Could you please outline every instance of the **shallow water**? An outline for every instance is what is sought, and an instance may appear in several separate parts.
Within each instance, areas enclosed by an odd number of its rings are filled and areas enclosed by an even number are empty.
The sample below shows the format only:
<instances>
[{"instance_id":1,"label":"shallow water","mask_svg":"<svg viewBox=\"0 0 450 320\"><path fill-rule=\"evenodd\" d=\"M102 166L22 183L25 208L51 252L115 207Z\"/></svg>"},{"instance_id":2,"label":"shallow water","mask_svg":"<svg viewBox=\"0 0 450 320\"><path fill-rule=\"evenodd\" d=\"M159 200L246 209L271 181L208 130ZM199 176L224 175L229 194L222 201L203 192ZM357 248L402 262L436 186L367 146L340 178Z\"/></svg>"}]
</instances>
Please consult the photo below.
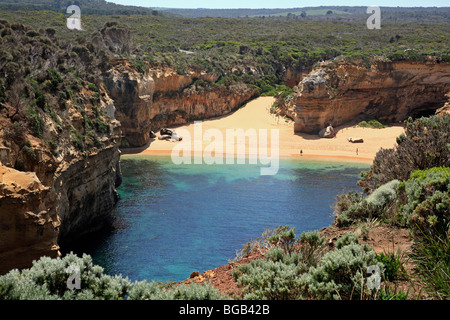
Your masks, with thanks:
<instances>
[{"instance_id":1,"label":"shallow water","mask_svg":"<svg viewBox=\"0 0 450 320\"><path fill-rule=\"evenodd\" d=\"M174 165L169 157L141 155L122 157L123 184L119 187L120 200L114 210L116 218L116 230L105 239L84 251L91 254L95 263L101 265L108 274L121 274L132 280L143 280L178 281L186 279L194 271L204 271L226 264L245 243L260 236L265 229L285 225L295 227L297 235L304 231L317 230L331 224L333 220L331 207L336 195L351 190L361 190L356 184L360 172L368 169L368 165L363 164L302 160L281 160L279 172L273 176L261 176L259 165Z\"/></svg>"}]
</instances>

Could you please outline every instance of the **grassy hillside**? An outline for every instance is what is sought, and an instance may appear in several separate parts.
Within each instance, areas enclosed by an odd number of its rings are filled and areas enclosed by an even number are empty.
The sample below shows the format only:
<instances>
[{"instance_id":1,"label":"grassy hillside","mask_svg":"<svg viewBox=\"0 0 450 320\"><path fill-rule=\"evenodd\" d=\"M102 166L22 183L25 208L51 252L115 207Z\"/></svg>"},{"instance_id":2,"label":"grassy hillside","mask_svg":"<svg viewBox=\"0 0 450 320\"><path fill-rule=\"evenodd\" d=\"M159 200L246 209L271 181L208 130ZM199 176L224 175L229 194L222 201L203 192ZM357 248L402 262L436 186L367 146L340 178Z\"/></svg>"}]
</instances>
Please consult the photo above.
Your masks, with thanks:
<instances>
[{"instance_id":1,"label":"grassy hillside","mask_svg":"<svg viewBox=\"0 0 450 320\"><path fill-rule=\"evenodd\" d=\"M67 15L53 11L26 12L1 10L0 16L7 21L25 23L39 29L53 28L58 36L86 44L91 42L94 35L108 22L116 22L130 30L137 51L131 53L138 60L147 60L153 64L171 65L181 73L191 66L199 66L225 75L235 66L245 67L252 66L261 75L280 75L282 69L287 67L301 70L312 66L315 62L340 56L345 56L349 59L368 59L375 55L383 55L389 58L422 60L430 56L445 60L449 59L450 37L450 24L447 19L439 22L420 23L404 21L390 22L383 22L381 30L368 30L365 21L314 21L292 20L210 18L171 18L148 15L82 15L82 24L84 32L72 31L66 28ZM195 53L187 54L179 49Z\"/></svg>"},{"instance_id":2,"label":"grassy hillside","mask_svg":"<svg viewBox=\"0 0 450 320\"><path fill-rule=\"evenodd\" d=\"M45 10L49 10L62 13L66 12L67 7L73 4L78 5L82 10L83 14L95 14L108 15L112 14L125 15L129 14L152 15L165 15L152 9L134 6L128 6L120 5L102 0L76 0L78 1L62 0L0 0L0 9L16 11L21 10L26 11ZM171 15L166 13L166 15Z\"/></svg>"}]
</instances>

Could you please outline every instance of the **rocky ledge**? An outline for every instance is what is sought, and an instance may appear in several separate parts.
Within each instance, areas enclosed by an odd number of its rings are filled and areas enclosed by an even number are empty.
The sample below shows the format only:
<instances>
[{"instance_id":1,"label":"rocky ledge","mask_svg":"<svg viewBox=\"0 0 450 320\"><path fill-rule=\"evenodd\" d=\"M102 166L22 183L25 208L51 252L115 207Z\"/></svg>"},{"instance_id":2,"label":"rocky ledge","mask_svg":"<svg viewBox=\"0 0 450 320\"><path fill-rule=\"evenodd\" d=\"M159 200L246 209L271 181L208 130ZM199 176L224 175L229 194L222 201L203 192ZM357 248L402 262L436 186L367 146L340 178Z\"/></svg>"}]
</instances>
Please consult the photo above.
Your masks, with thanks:
<instances>
[{"instance_id":1,"label":"rocky ledge","mask_svg":"<svg viewBox=\"0 0 450 320\"><path fill-rule=\"evenodd\" d=\"M137 72L127 60L114 60L112 68L103 74L104 82L108 91L115 102L117 119L122 123L123 135L122 147L139 147L148 143L151 131L157 131L163 127L181 125L193 120L210 118L226 114L236 109L258 95L257 89L241 82L230 86L209 86L219 79L219 74L209 73L197 68L193 68L184 74L180 74L171 68L153 68L149 66L144 73Z\"/></svg>"},{"instance_id":2,"label":"rocky ledge","mask_svg":"<svg viewBox=\"0 0 450 320\"><path fill-rule=\"evenodd\" d=\"M450 90L450 63L424 62L413 62L401 61L397 62L376 60L368 67L365 63L336 62L327 62L315 69L300 82L284 106L284 113L295 120L295 132L315 134L330 125L336 126L369 118L373 118L390 123L394 123L405 120L409 115L414 117L432 114L438 109L442 107L449 98L445 96Z\"/></svg>"},{"instance_id":3,"label":"rocky ledge","mask_svg":"<svg viewBox=\"0 0 450 320\"><path fill-rule=\"evenodd\" d=\"M114 106L106 91L102 87L99 92L102 98L96 108L88 102L92 94L86 90L82 109L68 101L67 109L59 115L51 115L39 110L40 116L46 128L41 137L37 138L20 122L12 123L0 113L0 123L4 129L0 138L0 275L14 268L23 268L31 266L32 261L42 256L57 257L60 253L61 248L72 246L83 237L110 225L112 209L118 199L116 189L121 183L119 144L121 137L120 123L114 119ZM95 110L99 112L96 119L107 127L102 133L95 133L86 123L88 117L92 118ZM58 117L60 125L57 130L53 118ZM52 144L53 150L49 149L49 141L55 141L56 136L58 141ZM96 147L87 145L94 142Z\"/></svg>"}]
</instances>

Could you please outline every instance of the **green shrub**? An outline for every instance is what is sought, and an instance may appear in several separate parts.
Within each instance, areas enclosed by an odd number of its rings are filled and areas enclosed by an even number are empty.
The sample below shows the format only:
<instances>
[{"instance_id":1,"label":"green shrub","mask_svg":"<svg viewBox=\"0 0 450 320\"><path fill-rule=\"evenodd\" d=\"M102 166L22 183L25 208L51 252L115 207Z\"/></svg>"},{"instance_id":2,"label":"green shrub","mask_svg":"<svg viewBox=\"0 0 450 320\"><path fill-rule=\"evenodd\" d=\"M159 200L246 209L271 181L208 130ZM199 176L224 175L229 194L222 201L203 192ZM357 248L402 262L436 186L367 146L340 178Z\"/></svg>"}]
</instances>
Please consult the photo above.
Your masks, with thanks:
<instances>
[{"instance_id":1,"label":"green shrub","mask_svg":"<svg viewBox=\"0 0 450 320\"><path fill-rule=\"evenodd\" d=\"M446 115L440 116L423 117L415 120L411 118L405 122L405 134L400 136L397 140L398 144L395 148L389 149L381 149L376 155L372 165L368 172L361 173L362 178L358 183L363 189L364 193L370 193L383 184L396 179L402 181L409 180L411 172L418 170L423 170L441 166L450 167L450 146L448 142L450 139L450 115Z\"/></svg>"},{"instance_id":2,"label":"green shrub","mask_svg":"<svg viewBox=\"0 0 450 320\"><path fill-rule=\"evenodd\" d=\"M450 197L449 193L450 181L450 168L444 167L438 167L425 170L419 170L412 172L410 178L405 182L404 191L408 202L404 204L402 213L406 220L409 227L417 233L424 232L439 235L447 234L450 224Z\"/></svg>"},{"instance_id":3,"label":"green shrub","mask_svg":"<svg viewBox=\"0 0 450 320\"><path fill-rule=\"evenodd\" d=\"M300 252L302 256L303 261L308 267L317 265L324 252L324 245L325 237L321 237L318 231L312 231L306 232L301 233L300 238Z\"/></svg>"},{"instance_id":4,"label":"green shrub","mask_svg":"<svg viewBox=\"0 0 450 320\"><path fill-rule=\"evenodd\" d=\"M98 87L93 83L88 83L88 89L95 92L98 92Z\"/></svg>"},{"instance_id":5,"label":"green shrub","mask_svg":"<svg viewBox=\"0 0 450 320\"><path fill-rule=\"evenodd\" d=\"M302 285L308 293L309 297L313 299L329 299L338 300L336 299L348 300L366 298L372 294L366 284L366 273L369 266L375 265L379 267L382 273L383 265L375 260L376 254L369 246L352 243L326 253L322 258L318 267L311 267L308 272L301 276L301 281Z\"/></svg>"},{"instance_id":6,"label":"green shrub","mask_svg":"<svg viewBox=\"0 0 450 320\"><path fill-rule=\"evenodd\" d=\"M379 187L372 193L365 198L366 202L378 208L382 208L387 204L393 201L398 196L396 191L398 186L400 182L399 180L393 180Z\"/></svg>"},{"instance_id":7,"label":"green shrub","mask_svg":"<svg viewBox=\"0 0 450 320\"><path fill-rule=\"evenodd\" d=\"M386 280L388 281L407 280L408 276L404 265L406 261L405 257L398 249L397 253L393 252L383 252L376 255L377 261L381 262L385 267L385 271L384 275Z\"/></svg>"},{"instance_id":8,"label":"green shrub","mask_svg":"<svg viewBox=\"0 0 450 320\"><path fill-rule=\"evenodd\" d=\"M339 195L335 197L334 211L333 214L335 218L335 224L338 226L345 226L350 225L353 221L348 217L347 213L350 208L357 203L361 202L364 198L362 194L358 192L351 191L346 194Z\"/></svg>"},{"instance_id":9,"label":"green shrub","mask_svg":"<svg viewBox=\"0 0 450 320\"><path fill-rule=\"evenodd\" d=\"M35 99L36 106L42 109L44 109L46 105L46 101L45 97L41 91L38 84L35 82L33 82L34 91Z\"/></svg>"},{"instance_id":10,"label":"green shrub","mask_svg":"<svg viewBox=\"0 0 450 320\"><path fill-rule=\"evenodd\" d=\"M103 268L93 265L91 257L85 254L81 259L73 254L69 254L62 258L58 258L52 259L48 257L41 257L38 261L34 261L32 268L20 271L16 270L10 271L7 275L0 277L0 300L42 299L47 300L59 299L68 300L78 299L82 298L115 300L124 298L130 285L130 281L119 276L112 277L103 274ZM68 268L72 266L78 267L80 271L80 290L73 290L69 289L67 283L71 274Z\"/></svg>"},{"instance_id":11,"label":"green shrub","mask_svg":"<svg viewBox=\"0 0 450 320\"><path fill-rule=\"evenodd\" d=\"M162 284L154 281L150 282L144 281L140 281L132 284L130 290L129 288L127 299L132 300L218 300L227 299L227 296L220 294L219 290L213 287L210 283L206 284L197 284L195 283L187 285L179 285L174 288L168 289Z\"/></svg>"},{"instance_id":12,"label":"green shrub","mask_svg":"<svg viewBox=\"0 0 450 320\"><path fill-rule=\"evenodd\" d=\"M59 85L60 84L64 81L63 80L59 73L56 70L52 69L48 69L49 73L50 71L51 79L51 89L56 92L57 89Z\"/></svg>"},{"instance_id":13,"label":"green shrub","mask_svg":"<svg viewBox=\"0 0 450 320\"><path fill-rule=\"evenodd\" d=\"M278 248L268 252L265 259L252 260L250 263L242 265L234 270L232 274L238 285L242 286L243 298L253 300L279 300L302 299L302 294L300 287L300 275L306 271L307 267L302 261L301 254L293 253L285 253L282 249Z\"/></svg>"},{"instance_id":14,"label":"green shrub","mask_svg":"<svg viewBox=\"0 0 450 320\"><path fill-rule=\"evenodd\" d=\"M98 108L94 106L93 108L95 116L95 117L92 121L94 124L97 131L101 133L106 134L110 132L110 127L103 119L101 113L98 109Z\"/></svg>"},{"instance_id":15,"label":"green shrub","mask_svg":"<svg viewBox=\"0 0 450 320\"><path fill-rule=\"evenodd\" d=\"M27 113L27 119L31 126L35 134L39 137L43 136L44 128L44 122L37 112L36 112L32 106L30 106Z\"/></svg>"},{"instance_id":16,"label":"green shrub","mask_svg":"<svg viewBox=\"0 0 450 320\"><path fill-rule=\"evenodd\" d=\"M384 128L387 126L377 121L379 120L371 119L373 120L366 121L362 121L357 125L360 127L370 128L379 129Z\"/></svg>"},{"instance_id":17,"label":"green shrub","mask_svg":"<svg viewBox=\"0 0 450 320\"><path fill-rule=\"evenodd\" d=\"M335 209L334 213L335 217L335 223L339 226L347 226L357 221L361 221L366 219L381 218L386 217L391 211L389 205L393 203L397 196L397 188L400 182L397 180L393 180L379 187L371 194L364 198L361 194L355 193L350 193L338 197L339 201L335 205Z\"/></svg>"},{"instance_id":18,"label":"green shrub","mask_svg":"<svg viewBox=\"0 0 450 320\"><path fill-rule=\"evenodd\" d=\"M353 233L347 233L337 239L336 244L336 249L340 249L344 247L345 246L352 244L352 243L357 244L359 243L359 239L357 235Z\"/></svg>"},{"instance_id":19,"label":"green shrub","mask_svg":"<svg viewBox=\"0 0 450 320\"><path fill-rule=\"evenodd\" d=\"M22 147L22 151L24 152L30 157L35 160L36 160L36 156L35 152L30 143L30 141L26 141L25 145Z\"/></svg>"},{"instance_id":20,"label":"green shrub","mask_svg":"<svg viewBox=\"0 0 450 320\"><path fill-rule=\"evenodd\" d=\"M127 299L134 300L172 300L176 299L189 300L211 300L226 299L228 296L221 295L219 291L210 284L198 284L182 285L168 289L159 283L143 281L131 283L128 279L121 276L110 276L103 273L103 268L93 264L92 259L89 255L84 254L81 258L71 253L62 258L56 258L42 257L33 263L31 268L20 271L15 269L0 278L0 300L119 300ZM79 289L68 289L72 272L71 267L79 268L80 285Z\"/></svg>"},{"instance_id":21,"label":"green shrub","mask_svg":"<svg viewBox=\"0 0 450 320\"><path fill-rule=\"evenodd\" d=\"M176 288L169 290L169 299L172 300L217 300L228 299L228 297L224 295L220 294L219 290L213 287L210 283L206 284L197 284L193 284L176 286Z\"/></svg>"},{"instance_id":22,"label":"green shrub","mask_svg":"<svg viewBox=\"0 0 450 320\"><path fill-rule=\"evenodd\" d=\"M419 276L418 280L422 287L424 288L431 298L441 300L450 300L450 230L444 235L439 237L431 235L425 232L421 232L421 238L425 241L416 241L413 245L413 251L411 255L412 260L416 266L416 270Z\"/></svg>"},{"instance_id":23,"label":"green shrub","mask_svg":"<svg viewBox=\"0 0 450 320\"><path fill-rule=\"evenodd\" d=\"M71 135L73 144L78 150L83 151L85 150L85 147L84 138L73 126L71 129Z\"/></svg>"},{"instance_id":24,"label":"green shrub","mask_svg":"<svg viewBox=\"0 0 450 320\"><path fill-rule=\"evenodd\" d=\"M399 287L397 282L393 283L385 283L384 287L380 290L379 300L417 300L420 298L421 294L420 292L414 296L412 296L411 289L411 288L407 289L406 292L402 291Z\"/></svg>"},{"instance_id":25,"label":"green shrub","mask_svg":"<svg viewBox=\"0 0 450 320\"><path fill-rule=\"evenodd\" d=\"M269 237L269 242L276 246L281 246L286 252L290 252L292 251L296 241L295 228L291 228L288 226L279 226L275 233Z\"/></svg>"}]
</instances>

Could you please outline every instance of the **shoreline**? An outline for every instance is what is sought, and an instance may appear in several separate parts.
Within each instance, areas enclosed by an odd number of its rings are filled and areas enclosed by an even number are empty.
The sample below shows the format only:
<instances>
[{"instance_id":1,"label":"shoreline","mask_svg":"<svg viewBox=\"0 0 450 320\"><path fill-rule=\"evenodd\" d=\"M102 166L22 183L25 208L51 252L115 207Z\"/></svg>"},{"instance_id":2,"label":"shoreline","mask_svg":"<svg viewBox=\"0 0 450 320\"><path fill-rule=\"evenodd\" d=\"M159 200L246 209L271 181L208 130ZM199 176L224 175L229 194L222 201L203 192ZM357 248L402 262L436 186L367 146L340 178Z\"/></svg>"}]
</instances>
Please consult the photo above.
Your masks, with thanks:
<instances>
[{"instance_id":1,"label":"shoreline","mask_svg":"<svg viewBox=\"0 0 450 320\"><path fill-rule=\"evenodd\" d=\"M227 136L228 130L232 130L232 134L244 135L245 151L241 150L241 154L247 158L257 153L256 145L249 146L250 138L247 133L265 129L265 135L256 135L257 145L262 142L261 146L270 148L272 143L277 143L278 159L305 160L352 162L371 164L380 148L393 148L396 144L396 138L404 132L403 125L392 125L382 129L364 128L351 124L335 127L335 138L321 138L316 134L294 133L293 121L270 113L270 109L275 99L274 97L258 97L245 105L229 114L214 118L202 120L200 130L193 122L170 128L183 137L183 142L172 142L158 139L159 133L143 147L121 149L121 156L154 155L161 155L170 156L177 143L183 143L188 149L182 148L183 156L190 153L192 158L193 153L196 149L204 155L204 151L208 150L207 155L213 157L221 155L228 156L233 155L236 159L237 151L232 135L231 145L223 138ZM349 142L348 138L361 138L365 142L356 144ZM232 153L226 153L223 147L232 145ZM267 152L267 158L272 158L272 152ZM278 141L271 141L276 133ZM216 141L219 145L216 149Z\"/></svg>"},{"instance_id":2,"label":"shoreline","mask_svg":"<svg viewBox=\"0 0 450 320\"><path fill-rule=\"evenodd\" d=\"M365 163L370 164L373 162L374 158L361 156L355 156L340 154L305 154L301 155L297 154L280 154L278 159L289 160L300 160L304 159L307 160L330 161L334 161L338 162L344 160L351 162ZM121 149L121 157L151 156L163 156L167 157L171 156L172 150L151 150L147 149L139 151L135 150L140 148L127 148L125 149ZM246 154L245 158L248 159L250 155ZM230 154L235 157L236 157L236 154ZM223 156L227 156L229 154L223 154ZM191 157L193 157L193 153L191 153Z\"/></svg>"}]
</instances>

